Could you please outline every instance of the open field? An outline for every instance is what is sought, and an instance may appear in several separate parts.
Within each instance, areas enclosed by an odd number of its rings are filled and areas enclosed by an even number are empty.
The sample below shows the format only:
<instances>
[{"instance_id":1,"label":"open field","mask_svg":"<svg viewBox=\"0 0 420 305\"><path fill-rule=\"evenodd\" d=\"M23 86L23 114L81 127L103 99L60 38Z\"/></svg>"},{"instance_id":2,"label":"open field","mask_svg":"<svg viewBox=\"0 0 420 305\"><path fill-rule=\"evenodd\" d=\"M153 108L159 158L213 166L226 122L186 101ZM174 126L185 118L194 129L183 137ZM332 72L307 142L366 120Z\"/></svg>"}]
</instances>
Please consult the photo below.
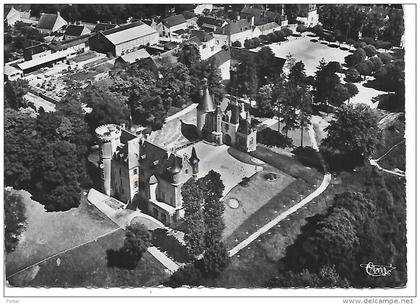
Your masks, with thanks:
<instances>
[{"instance_id":1,"label":"open field","mask_svg":"<svg viewBox=\"0 0 420 305\"><path fill-rule=\"evenodd\" d=\"M106 250L111 249L117 250L123 245L124 239L124 230L120 229L115 232L87 244L54 257L36 266L9 279L9 283L13 286L24 287L81 287L85 288L92 287L116 287L120 288L127 287L140 287L144 286L149 287L156 286L163 282L168 276L163 265L153 257L150 253L146 252L138 264L136 269L130 270L107 266Z\"/></svg>"},{"instance_id":2,"label":"open field","mask_svg":"<svg viewBox=\"0 0 420 305\"><path fill-rule=\"evenodd\" d=\"M82 200L80 206L65 212L46 212L41 204L31 199L29 193L22 191L17 191L23 196L26 209L27 226L21 237L16 250L5 257L6 265L6 275L12 274L51 255L78 245L80 245L117 228L115 224L94 207L89 205L86 200Z\"/></svg>"}]
</instances>

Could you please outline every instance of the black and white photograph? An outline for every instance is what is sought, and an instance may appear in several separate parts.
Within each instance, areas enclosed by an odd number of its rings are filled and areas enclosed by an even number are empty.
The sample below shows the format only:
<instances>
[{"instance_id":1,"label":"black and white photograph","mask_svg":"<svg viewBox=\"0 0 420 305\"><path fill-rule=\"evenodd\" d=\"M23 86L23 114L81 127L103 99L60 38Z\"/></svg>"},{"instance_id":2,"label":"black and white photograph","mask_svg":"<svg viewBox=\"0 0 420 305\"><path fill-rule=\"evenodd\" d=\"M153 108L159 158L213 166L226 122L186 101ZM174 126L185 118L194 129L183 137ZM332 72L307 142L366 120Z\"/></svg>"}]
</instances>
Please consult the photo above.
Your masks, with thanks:
<instances>
[{"instance_id":1,"label":"black and white photograph","mask_svg":"<svg viewBox=\"0 0 420 305\"><path fill-rule=\"evenodd\" d=\"M416 119L417 31L417 5L400 3L236 3L114 3L98 2L68 3L3 3L3 82L2 137L4 241L3 246L3 299L6 304L31 304L31 297L69 297L68 304L93 302L70 297L237 296L279 297L274 303L290 304L283 297L292 297L304 304L331 297L328 304L415 304L417 295ZM155 302L148 298L129 302Z\"/></svg>"}]
</instances>

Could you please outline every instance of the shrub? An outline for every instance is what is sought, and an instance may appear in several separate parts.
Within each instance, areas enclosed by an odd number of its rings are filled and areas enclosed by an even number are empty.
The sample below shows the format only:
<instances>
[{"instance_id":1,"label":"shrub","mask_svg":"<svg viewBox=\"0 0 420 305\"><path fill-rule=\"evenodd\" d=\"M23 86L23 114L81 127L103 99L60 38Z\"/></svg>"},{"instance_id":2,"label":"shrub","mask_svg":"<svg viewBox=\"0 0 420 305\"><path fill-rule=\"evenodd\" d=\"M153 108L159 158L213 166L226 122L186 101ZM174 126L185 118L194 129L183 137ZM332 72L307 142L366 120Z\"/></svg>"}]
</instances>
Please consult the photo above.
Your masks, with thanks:
<instances>
[{"instance_id":1,"label":"shrub","mask_svg":"<svg viewBox=\"0 0 420 305\"><path fill-rule=\"evenodd\" d=\"M323 27L319 25L316 25L309 30L312 32L316 35L320 37L323 37L324 31Z\"/></svg>"},{"instance_id":2,"label":"shrub","mask_svg":"<svg viewBox=\"0 0 420 305\"><path fill-rule=\"evenodd\" d=\"M341 70L342 68L340 63L336 61L331 61L327 64L327 68L333 73L341 72Z\"/></svg>"},{"instance_id":3,"label":"shrub","mask_svg":"<svg viewBox=\"0 0 420 305\"><path fill-rule=\"evenodd\" d=\"M267 36L269 41L272 42L278 42L279 40L277 35L273 33L269 33Z\"/></svg>"},{"instance_id":4,"label":"shrub","mask_svg":"<svg viewBox=\"0 0 420 305\"><path fill-rule=\"evenodd\" d=\"M382 61L379 57L375 56L373 58L372 56L369 60L372 64L373 69L374 71L378 71L380 67L384 66Z\"/></svg>"},{"instance_id":5,"label":"shrub","mask_svg":"<svg viewBox=\"0 0 420 305\"><path fill-rule=\"evenodd\" d=\"M354 39L350 38L346 40L346 43L350 45L354 45L356 42Z\"/></svg>"},{"instance_id":6,"label":"shrub","mask_svg":"<svg viewBox=\"0 0 420 305\"><path fill-rule=\"evenodd\" d=\"M263 42L261 43L269 42L268 36L266 35L260 35L258 38Z\"/></svg>"},{"instance_id":7,"label":"shrub","mask_svg":"<svg viewBox=\"0 0 420 305\"><path fill-rule=\"evenodd\" d=\"M232 43L232 46L235 47L241 48L242 46L241 42L240 41L236 41Z\"/></svg>"},{"instance_id":8,"label":"shrub","mask_svg":"<svg viewBox=\"0 0 420 305\"><path fill-rule=\"evenodd\" d=\"M290 29L286 27L284 28L282 28L281 32L284 37L287 37L293 34L293 31Z\"/></svg>"},{"instance_id":9,"label":"shrub","mask_svg":"<svg viewBox=\"0 0 420 305\"><path fill-rule=\"evenodd\" d=\"M269 128L265 128L267 129L262 130L257 133L257 142L266 145L270 147L274 147L273 146L281 148L292 147L293 145L293 140L290 138L276 131Z\"/></svg>"}]
</instances>

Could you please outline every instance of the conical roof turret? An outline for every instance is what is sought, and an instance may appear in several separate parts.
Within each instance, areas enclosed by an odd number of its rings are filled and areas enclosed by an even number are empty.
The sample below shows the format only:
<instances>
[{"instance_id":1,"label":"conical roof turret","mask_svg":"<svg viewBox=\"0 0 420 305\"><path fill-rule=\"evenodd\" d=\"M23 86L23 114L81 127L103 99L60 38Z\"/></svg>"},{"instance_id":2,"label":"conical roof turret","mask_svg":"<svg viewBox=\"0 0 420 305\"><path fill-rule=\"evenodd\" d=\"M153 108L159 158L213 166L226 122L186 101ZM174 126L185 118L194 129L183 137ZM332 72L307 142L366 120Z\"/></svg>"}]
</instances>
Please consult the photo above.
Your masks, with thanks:
<instances>
[{"instance_id":1,"label":"conical roof turret","mask_svg":"<svg viewBox=\"0 0 420 305\"><path fill-rule=\"evenodd\" d=\"M205 78L204 83L204 89L200 97L199 106L198 104L197 110L207 113L210 112L214 112L216 109L216 107L213 99L210 94L208 88L207 81Z\"/></svg>"},{"instance_id":2,"label":"conical roof turret","mask_svg":"<svg viewBox=\"0 0 420 305\"><path fill-rule=\"evenodd\" d=\"M197 164L200 160L197 156L196 152L195 147L193 147L190 159L189 160L190 164Z\"/></svg>"}]
</instances>

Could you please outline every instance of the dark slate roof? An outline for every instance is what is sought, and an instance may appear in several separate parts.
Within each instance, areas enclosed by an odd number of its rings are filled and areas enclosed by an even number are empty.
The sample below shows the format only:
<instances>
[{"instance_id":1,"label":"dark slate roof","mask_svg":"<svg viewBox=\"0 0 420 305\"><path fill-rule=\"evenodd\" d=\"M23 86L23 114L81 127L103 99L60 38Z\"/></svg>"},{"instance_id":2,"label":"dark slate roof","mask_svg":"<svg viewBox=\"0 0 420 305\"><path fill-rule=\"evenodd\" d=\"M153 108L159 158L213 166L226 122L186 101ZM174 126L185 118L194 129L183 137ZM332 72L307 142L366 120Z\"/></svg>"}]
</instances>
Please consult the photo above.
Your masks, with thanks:
<instances>
[{"instance_id":1,"label":"dark slate roof","mask_svg":"<svg viewBox=\"0 0 420 305\"><path fill-rule=\"evenodd\" d=\"M244 7L241 11L242 14L250 15L255 17L260 16L275 20L275 19L280 18L283 16L279 13L271 11L259 9L257 8Z\"/></svg>"},{"instance_id":2,"label":"dark slate roof","mask_svg":"<svg viewBox=\"0 0 420 305\"><path fill-rule=\"evenodd\" d=\"M209 58L209 60L214 60L216 66L218 67L222 65L224 63L231 59L230 52L227 50L221 50Z\"/></svg>"},{"instance_id":3,"label":"dark slate roof","mask_svg":"<svg viewBox=\"0 0 420 305\"><path fill-rule=\"evenodd\" d=\"M85 27L81 25L68 25L65 31L65 35L72 36L80 36L82 33Z\"/></svg>"},{"instance_id":4,"label":"dark slate roof","mask_svg":"<svg viewBox=\"0 0 420 305\"><path fill-rule=\"evenodd\" d=\"M56 14L42 14L38 23L37 27L43 29L47 29L52 30L58 17L58 15Z\"/></svg>"},{"instance_id":5,"label":"dark slate roof","mask_svg":"<svg viewBox=\"0 0 420 305\"><path fill-rule=\"evenodd\" d=\"M211 40L212 38L213 40L213 35L212 35L208 33L203 30L191 30L190 38L191 37L197 37L198 38L200 42L206 42Z\"/></svg>"},{"instance_id":6,"label":"dark slate roof","mask_svg":"<svg viewBox=\"0 0 420 305\"><path fill-rule=\"evenodd\" d=\"M214 26L221 27L225 20L220 18L208 16L202 16L198 18L197 22L200 26L201 25L205 24Z\"/></svg>"},{"instance_id":7,"label":"dark slate roof","mask_svg":"<svg viewBox=\"0 0 420 305\"><path fill-rule=\"evenodd\" d=\"M85 43L88 41L91 34L86 34L72 39L61 41L54 41L48 46L54 51L58 51L67 49L67 48L75 46L80 44Z\"/></svg>"},{"instance_id":8,"label":"dark slate roof","mask_svg":"<svg viewBox=\"0 0 420 305\"><path fill-rule=\"evenodd\" d=\"M178 34L176 35L181 35L187 33L188 31L184 29L180 29L173 32L174 33Z\"/></svg>"},{"instance_id":9,"label":"dark slate roof","mask_svg":"<svg viewBox=\"0 0 420 305\"><path fill-rule=\"evenodd\" d=\"M98 32L107 30L112 29L118 26L116 24L104 23L98 23L95 27L92 32Z\"/></svg>"},{"instance_id":10,"label":"dark slate roof","mask_svg":"<svg viewBox=\"0 0 420 305\"><path fill-rule=\"evenodd\" d=\"M197 109L206 113L210 112L214 112L216 110L215 103L210 95L207 85L204 91L204 93L198 106Z\"/></svg>"},{"instance_id":11,"label":"dark slate roof","mask_svg":"<svg viewBox=\"0 0 420 305\"><path fill-rule=\"evenodd\" d=\"M165 26L169 28L186 22L186 21L183 15L181 14L173 16L163 19L162 22Z\"/></svg>"},{"instance_id":12,"label":"dark slate roof","mask_svg":"<svg viewBox=\"0 0 420 305\"><path fill-rule=\"evenodd\" d=\"M183 11L181 14L183 15L185 19L190 19L194 17L195 17L195 16L194 12L190 11Z\"/></svg>"},{"instance_id":13,"label":"dark slate roof","mask_svg":"<svg viewBox=\"0 0 420 305\"><path fill-rule=\"evenodd\" d=\"M219 30L216 31L216 33L226 35L232 35L238 33L243 32L247 30L251 29L251 25L249 21L245 19L240 19L242 20L232 21L230 23Z\"/></svg>"}]
</instances>

